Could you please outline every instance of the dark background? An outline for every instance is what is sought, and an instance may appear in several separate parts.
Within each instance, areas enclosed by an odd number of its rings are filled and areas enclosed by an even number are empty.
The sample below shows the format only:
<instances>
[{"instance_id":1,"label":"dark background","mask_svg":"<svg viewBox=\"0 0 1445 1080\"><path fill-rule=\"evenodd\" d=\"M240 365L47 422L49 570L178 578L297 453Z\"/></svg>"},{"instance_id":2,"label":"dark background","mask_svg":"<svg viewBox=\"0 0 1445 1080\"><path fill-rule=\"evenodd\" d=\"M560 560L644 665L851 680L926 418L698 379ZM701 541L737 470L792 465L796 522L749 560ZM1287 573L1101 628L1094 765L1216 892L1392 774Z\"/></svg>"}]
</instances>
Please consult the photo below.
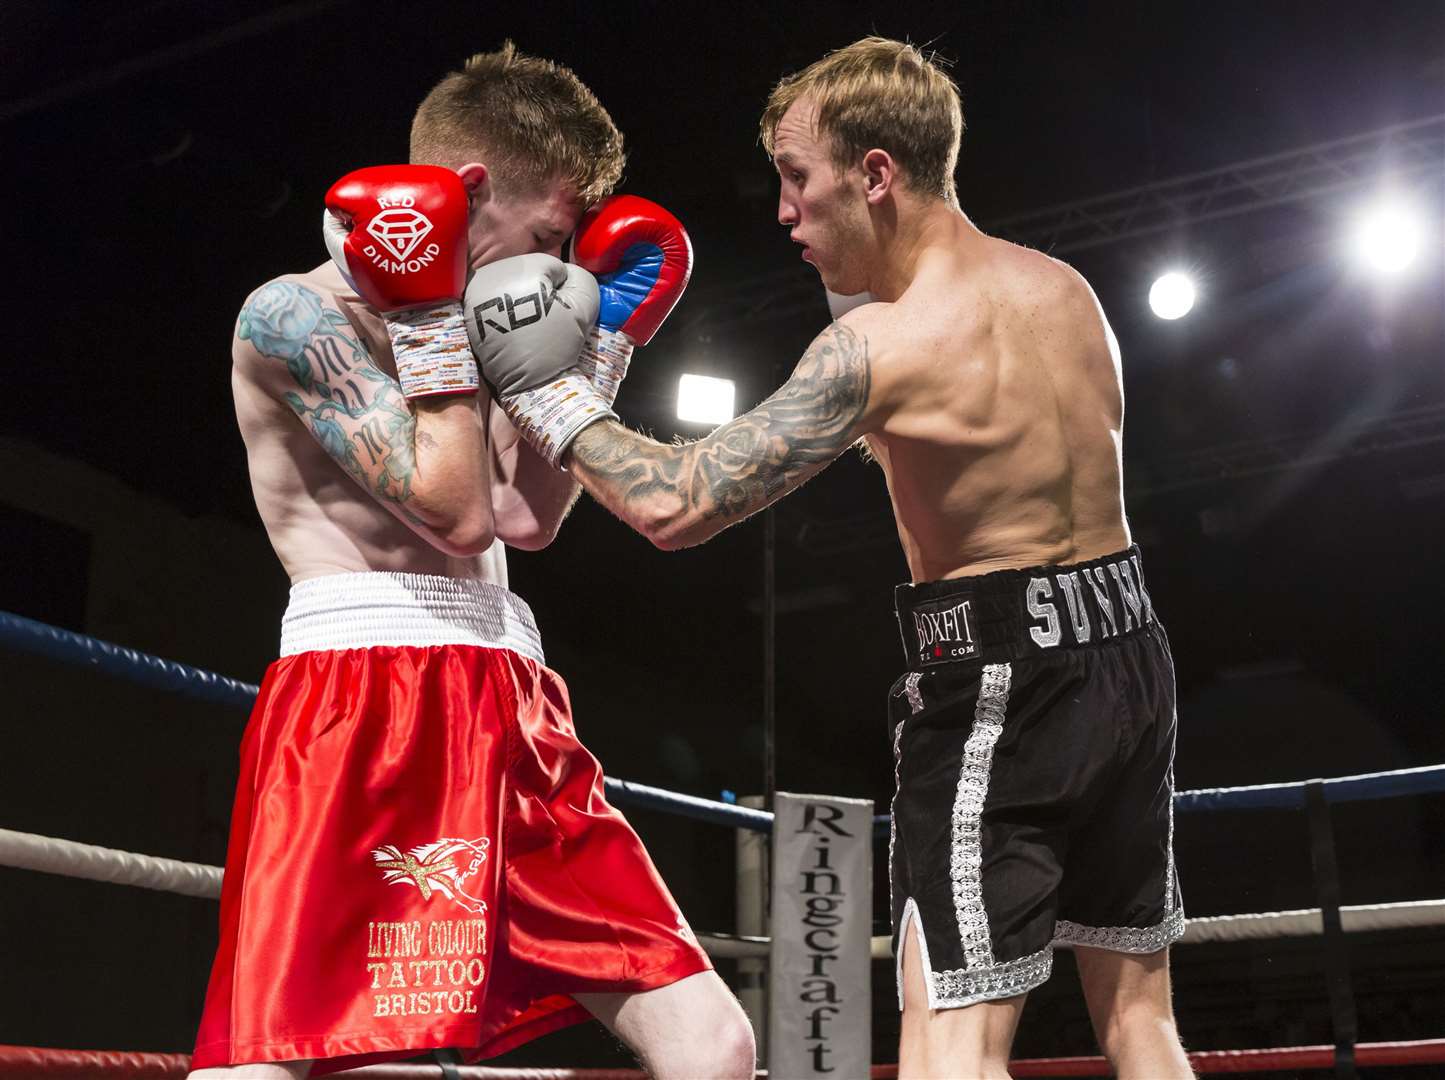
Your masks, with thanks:
<instances>
[{"instance_id":1,"label":"dark background","mask_svg":"<svg viewBox=\"0 0 1445 1080\"><path fill-rule=\"evenodd\" d=\"M1445 5L1429 3L587 5L407 3L158 3L19 3L0 8L0 222L7 287L0 607L257 681L273 647L286 584L260 536L229 403L227 340L244 295L271 276L320 262L319 199L332 179L357 166L404 159L411 109L442 72L505 38L571 66L606 104L628 140L627 189L662 201L688 225L697 258L692 288L656 341L638 356L618 406L625 420L671 438L675 376L686 369L736 378L743 408L775 387L828 316L775 213L776 182L757 142L756 116L777 77L871 31L928 44L953 63L968 122L957 176L963 208L980 223L1445 112ZM1415 274L1384 285L1343 259L1337 235L1364 187L1064 255L1092 281L1121 341L1129 412L1125 453L1130 516L1178 662L1181 722L1177 782L1187 788L1337 775L1445 762L1440 706L1445 490L1440 168L1413 185L1434 224ZM511 557L512 584L536 610L551 663L569 679L582 735L612 775L707 796L762 787L761 523L752 521L691 552L659 554L584 499L550 550ZM214 864L222 861L240 717L28 659L0 659L11 705L0 750L0 826ZM883 694L901 667L889 587L906 576L878 470L849 455L778 509L778 778L780 788L889 799L893 770L883 731ZM0 869L0 951L17 975L0 980L0 1043L188 1050L214 942L214 904ZM1176 954L1182 1029L1197 1049L1329 1041L1317 941L1181 948ZM1312 905L1303 817L1273 813L1180 817L1177 842L1187 908L1198 915ZM1445 896L1445 800L1432 796L1337 810L1346 904ZM1437 931L1353 938L1364 1040L1418 1038L1445 1033L1439 978L1445 935ZM632 816L697 929L732 926L732 835L641 811ZM1031 1004L1016 1048L1021 1055L1093 1051L1067 961ZM1202 302L1177 324L1154 320L1144 299L1155 273L1178 264L1200 275ZM619 1060L603 1036L587 1031L548 1037L510 1059L593 1065ZM879 1060L894 1060L888 969L875 967ZM109 492L104 528L89 484Z\"/></svg>"}]
</instances>

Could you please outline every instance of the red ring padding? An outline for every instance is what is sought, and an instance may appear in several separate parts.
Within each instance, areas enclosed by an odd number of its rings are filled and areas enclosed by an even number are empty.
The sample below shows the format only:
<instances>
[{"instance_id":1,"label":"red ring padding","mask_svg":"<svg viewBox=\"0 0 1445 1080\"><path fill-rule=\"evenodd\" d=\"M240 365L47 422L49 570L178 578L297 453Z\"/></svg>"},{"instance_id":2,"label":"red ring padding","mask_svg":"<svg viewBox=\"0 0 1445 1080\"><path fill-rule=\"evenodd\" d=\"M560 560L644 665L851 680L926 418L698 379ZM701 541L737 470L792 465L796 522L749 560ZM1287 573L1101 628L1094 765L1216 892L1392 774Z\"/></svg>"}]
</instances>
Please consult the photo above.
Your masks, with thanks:
<instances>
[{"instance_id":1,"label":"red ring padding","mask_svg":"<svg viewBox=\"0 0 1445 1080\"><path fill-rule=\"evenodd\" d=\"M1188 1055L1195 1070L1202 1074L1286 1071L1293 1069L1332 1069L1334 1065L1334 1047L1329 1045L1224 1051L1196 1051ZM1357 1044L1355 1062L1361 1066L1401 1066L1445 1063L1445 1039ZM1010 1073L1016 1078L1110 1076L1113 1070L1103 1057L1062 1057L1038 1059L1016 1059L1009 1063ZM872 1080L897 1080L897 1065L878 1065L871 1069Z\"/></svg>"},{"instance_id":2,"label":"red ring padding","mask_svg":"<svg viewBox=\"0 0 1445 1080\"><path fill-rule=\"evenodd\" d=\"M0 1075L7 1080L78 1080L101 1074L148 1080L178 1080L187 1074L189 1055L108 1051L82 1051L0 1045ZM1192 1052L1188 1058L1200 1074L1284 1071L1292 1069L1331 1069L1334 1062L1334 1047L1326 1045L1283 1048ZM1445 1039L1358 1044L1356 1048L1356 1063L1361 1066L1404 1066L1445 1063ZM468 1080L642 1080L644 1073L627 1069L501 1069L461 1066L458 1071ZM1112 1072L1102 1056L1012 1060L1009 1069L1016 1078L1107 1076ZM411 1065L382 1065L339 1074L381 1080L430 1080L438 1075L437 1066ZM875 1065L871 1070L872 1080L897 1080L897 1065Z\"/></svg>"},{"instance_id":3,"label":"red ring padding","mask_svg":"<svg viewBox=\"0 0 1445 1080\"><path fill-rule=\"evenodd\" d=\"M189 1067L189 1055L114 1051L85 1051L0 1045L0 1075L7 1080L52 1080L93 1077L102 1072L120 1077L156 1080L184 1077Z\"/></svg>"},{"instance_id":4,"label":"red ring padding","mask_svg":"<svg viewBox=\"0 0 1445 1080\"><path fill-rule=\"evenodd\" d=\"M182 1080L189 1070L189 1055L114 1051L85 1051L0 1045L0 1077L5 1080L91 1080L100 1075L153 1080ZM647 1080L643 1071L631 1069L583 1069L495 1068L459 1065L456 1070L466 1080ZM438 1066L417 1064L389 1064L370 1066L333 1075L369 1080L436 1080L442 1075Z\"/></svg>"}]
</instances>

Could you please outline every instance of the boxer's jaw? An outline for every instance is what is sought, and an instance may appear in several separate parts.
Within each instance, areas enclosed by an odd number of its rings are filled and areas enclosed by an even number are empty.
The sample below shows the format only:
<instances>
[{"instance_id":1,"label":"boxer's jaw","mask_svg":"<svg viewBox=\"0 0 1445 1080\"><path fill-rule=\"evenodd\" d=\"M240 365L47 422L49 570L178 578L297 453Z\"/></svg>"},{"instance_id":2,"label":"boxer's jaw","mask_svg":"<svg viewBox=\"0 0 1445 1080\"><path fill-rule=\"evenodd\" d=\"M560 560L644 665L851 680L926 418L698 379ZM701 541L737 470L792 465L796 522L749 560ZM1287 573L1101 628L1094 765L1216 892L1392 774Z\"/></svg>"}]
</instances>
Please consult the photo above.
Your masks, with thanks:
<instances>
[{"instance_id":1,"label":"boxer's jaw","mask_svg":"<svg viewBox=\"0 0 1445 1080\"><path fill-rule=\"evenodd\" d=\"M875 247L873 223L866 203L856 192L855 176L847 175L815 186L815 190L802 204L799 222L791 231L791 238L805 248L802 257L817 269L825 287L842 295L851 295L868 290L868 267Z\"/></svg>"},{"instance_id":2,"label":"boxer's jaw","mask_svg":"<svg viewBox=\"0 0 1445 1080\"><path fill-rule=\"evenodd\" d=\"M511 191L490 183L474 190L469 226L469 265L473 269L507 257L540 252L560 258L563 246L586 209L569 184L553 180L534 188Z\"/></svg>"},{"instance_id":3,"label":"boxer's jaw","mask_svg":"<svg viewBox=\"0 0 1445 1080\"><path fill-rule=\"evenodd\" d=\"M824 249L829 259L828 273L822 275L825 286L842 295L853 295L870 290L869 268L876 260L876 245L873 224L866 203L849 187L841 191L828 216Z\"/></svg>"}]
</instances>

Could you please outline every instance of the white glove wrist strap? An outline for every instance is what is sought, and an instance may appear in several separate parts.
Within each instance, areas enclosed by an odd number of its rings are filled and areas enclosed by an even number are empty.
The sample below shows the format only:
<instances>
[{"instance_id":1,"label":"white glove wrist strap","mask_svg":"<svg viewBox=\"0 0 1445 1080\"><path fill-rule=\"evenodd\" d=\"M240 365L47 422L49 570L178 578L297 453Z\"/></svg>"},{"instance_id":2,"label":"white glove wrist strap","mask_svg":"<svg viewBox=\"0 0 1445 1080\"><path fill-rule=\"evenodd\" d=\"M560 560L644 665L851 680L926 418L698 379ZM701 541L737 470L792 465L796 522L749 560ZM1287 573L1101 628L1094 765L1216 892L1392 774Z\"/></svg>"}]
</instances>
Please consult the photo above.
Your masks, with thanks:
<instances>
[{"instance_id":1,"label":"white glove wrist strap","mask_svg":"<svg viewBox=\"0 0 1445 1080\"><path fill-rule=\"evenodd\" d=\"M585 342L577 365L587 376L602 398L610 405L615 402L635 347L633 342L625 333L594 327Z\"/></svg>"},{"instance_id":2,"label":"white glove wrist strap","mask_svg":"<svg viewBox=\"0 0 1445 1080\"><path fill-rule=\"evenodd\" d=\"M579 365L570 369L544 385L504 397L501 402L509 418L532 447L554 467L560 467L560 460L573 439L583 428L599 420L618 418Z\"/></svg>"},{"instance_id":3,"label":"white glove wrist strap","mask_svg":"<svg viewBox=\"0 0 1445 1080\"><path fill-rule=\"evenodd\" d=\"M469 394L478 392L480 380L477 364L472 354L460 302L451 301L424 308L388 313L385 318L403 394L408 399L445 394Z\"/></svg>"}]
</instances>

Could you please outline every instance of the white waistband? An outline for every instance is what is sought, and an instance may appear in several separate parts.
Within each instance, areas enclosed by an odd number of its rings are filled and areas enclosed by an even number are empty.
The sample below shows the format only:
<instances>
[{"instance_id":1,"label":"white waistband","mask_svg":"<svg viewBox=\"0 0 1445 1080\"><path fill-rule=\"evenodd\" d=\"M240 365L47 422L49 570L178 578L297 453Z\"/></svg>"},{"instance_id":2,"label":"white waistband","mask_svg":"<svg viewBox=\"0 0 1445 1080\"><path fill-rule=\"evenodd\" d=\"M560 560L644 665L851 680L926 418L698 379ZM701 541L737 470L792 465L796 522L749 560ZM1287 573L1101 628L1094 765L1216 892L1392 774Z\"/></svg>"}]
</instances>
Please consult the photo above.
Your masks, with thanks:
<instances>
[{"instance_id":1,"label":"white waistband","mask_svg":"<svg viewBox=\"0 0 1445 1080\"><path fill-rule=\"evenodd\" d=\"M280 655L388 646L472 645L510 650L545 664L540 637L531 609L520 597L500 585L471 579L395 572L362 572L327 575L294 584L283 620Z\"/></svg>"}]
</instances>

